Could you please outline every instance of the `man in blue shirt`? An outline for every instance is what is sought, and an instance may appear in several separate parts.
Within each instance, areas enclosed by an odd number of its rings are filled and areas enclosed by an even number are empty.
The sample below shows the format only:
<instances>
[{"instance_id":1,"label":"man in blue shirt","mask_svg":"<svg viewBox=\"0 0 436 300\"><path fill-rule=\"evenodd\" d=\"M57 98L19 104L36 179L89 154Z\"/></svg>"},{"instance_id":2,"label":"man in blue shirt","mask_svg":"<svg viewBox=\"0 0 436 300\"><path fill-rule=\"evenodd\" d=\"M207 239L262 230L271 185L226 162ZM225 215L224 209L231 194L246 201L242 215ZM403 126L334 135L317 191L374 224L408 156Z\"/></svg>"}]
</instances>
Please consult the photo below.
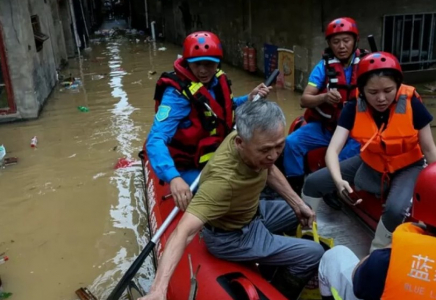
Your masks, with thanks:
<instances>
[{"instance_id":1,"label":"man in blue shirt","mask_svg":"<svg viewBox=\"0 0 436 300\"><path fill-rule=\"evenodd\" d=\"M436 204L434 197L436 190L436 162L422 170L416 182L413 200L412 218L421 221L420 224L414 223L405 223L397 227L393 234L392 244L382 249L377 249L360 261L351 250L344 246L336 246L324 254L319 265L319 283L322 300L353 300L362 299L366 300L395 299L417 299L428 300L436 298L436 214Z\"/></svg>"},{"instance_id":2,"label":"man in blue shirt","mask_svg":"<svg viewBox=\"0 0 436 300\"><path fill-rule=\"evenodd\" d=\"M301 106L306 108L304 118L307 124L301 127L287 137L284 152L283 161L284 173L294 190L301 195L301 191L304 181L305 172L304 165L304 158L309 151L319 148L328 146L336 125L337 120L344 102L356 96L356 77L357 65L360 59L366 52L357 48L359 33L355 21L350 18L340 18L328 23L325 34L328 45L322 59L314 68L309 78L309 82L303 93L300 102ZM340 156L341 160L351 157L359 153L360 147L358 143L350 139L344 148Z\"/></svg>"},{"instance_id":3,"label":"man in blue shirt","mask_svg":"<svg viewBox=\"0 0 436 300\"><path fill-rule=\"evenodd\" d=\"M263 98L267 96L271 87L260 84L249 94L241 97L233 98L230 88L230 83L224 73L217 68L223 56L221 43L217 36L210 32L194 32L185 39L183 49L183 57L178 59L174 64L175 72L163 74L157 83L155 97L156 103L158 107L153 125L146 141L146 151L153 169L161 180L170 184L171 192L176 204L180 209L185 210L192 196L189 186L199 174L202 168L222 141L232 128L233 124L233 112L235 108L248 100L252 100L259 93Z\"/></svg>"}]
</instances>

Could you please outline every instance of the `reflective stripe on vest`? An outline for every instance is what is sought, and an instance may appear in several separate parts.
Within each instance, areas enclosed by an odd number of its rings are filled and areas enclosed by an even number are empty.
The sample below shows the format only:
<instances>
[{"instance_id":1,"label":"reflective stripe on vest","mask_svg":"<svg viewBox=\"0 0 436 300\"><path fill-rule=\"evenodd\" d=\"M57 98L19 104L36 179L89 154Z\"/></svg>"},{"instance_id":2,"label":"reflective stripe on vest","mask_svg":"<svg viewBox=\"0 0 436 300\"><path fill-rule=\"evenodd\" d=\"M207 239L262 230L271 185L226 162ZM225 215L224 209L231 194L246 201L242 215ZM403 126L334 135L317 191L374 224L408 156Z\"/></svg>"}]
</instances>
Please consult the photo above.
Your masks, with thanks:
<instances>
[{"instance_id":1,"label":"reflective stripe on vest","mask_svg":"<svg viewBox=\"0 0 436 300\"><path fill-rule=\"evenodd\" d=\"M349 84L347 83L345 71L343 65L341 61L335 57L330 59L326 62L324 59L324 67L327 71L327 68L334 68L336 71L336 76L340 76L343 82L339 82L339 78L337 77L333 78L329 78L326 71L326 82L325 80L326 88L326 92L329 90L330 84L337 84L341 86L348 85L356 85L356 76L357 66L360 61L360 51L358 48L354 54L355 56L349 67L352 66L353 70L352 71L351 79ZM341 89L337 90L340 92L342 97L344 98L344 93ZM348 100L350 99L342 99L342 103ZM350 97L351 95L354 93L350 93Z\"/></svg>"},{"instance_id":2,"label":"reflective stripe on vest","mask_svg":"<svg viewBox=\"0 0 436 300\"><path fill-rule=\"evenodd\" d=\"M189 92L193 95L197 93L204 85L200 82L191 82L189 86L188 85ZM216 118L216 114L213 111L209 105L206 105L207 109L209 109L208 111L204 111L204 115L207 117L212 117L213 114ZM223 70L219 70L215 75L218 80L220 76L224 74ZM215 127L214 129L210 131L210 135L212 136L217 134L217 131ZM187 91L183 91L183 95L190 100L190 96L185 92ZM229 98L233 99L233 94L231 94ZM231 118L234 119L234 117ZM201 160L200 163L202 163Z\"/></svg>"},{"instance_id":3,"label":"reflective stripe on vest","mask_svg":"<svg viewBox=\"0 0 436 300\"><path fill-rule=\"evenodd\" d=\"M342 64L341 61L336 58L332 58L328 60L328 64L331 64L338 63ZM360 60L360 57L356 56L353 61L352 64L359 64ZM325 62L324 60L324 64L325 66Z\"/></svg>"},{"instance_id":4,"label":"reflective stripe on vest","mask_svg":"<svg viewBox=\"0 0 436 300\"><path fill-rule=\"evenodd\" d=\"M191 82L188 88L191 94L192 95L196 94L199 90L200 88L204 86L201 82ZM218 80L220 76L224 74L225 73L221 70L219 70L215 75L215 76ZM183 91L183 95L189 99L190 98L185 91ZM233 94L231 94L231 98L233 98Z\"/></svg>"},{"instance_id":5,"label":"reflective stripe on vest","mask_svg":"<svg viewBox=\"0 0 436 300\"><path fill-rule=\"evenodd\" d=\"M199 162L201 164L202 164L210 160L214 154L214 152L210 152L210 153L205 154L200 157Z\"/></svg>"},{"instance_id":6,"label":"reflective stripe on vest","mask_svg":"<svg viewBox=\"0 0 436 300\"><path fill-rule=\"evenodd\" d=\"M198 92L198 90L204 85L200 82L191 82L188 88L191 94L192 95L193 95ZM183 95L187 98L190 99L189 95L187 95L186 91L183 91Z\"/></svg>"}]
</instances>

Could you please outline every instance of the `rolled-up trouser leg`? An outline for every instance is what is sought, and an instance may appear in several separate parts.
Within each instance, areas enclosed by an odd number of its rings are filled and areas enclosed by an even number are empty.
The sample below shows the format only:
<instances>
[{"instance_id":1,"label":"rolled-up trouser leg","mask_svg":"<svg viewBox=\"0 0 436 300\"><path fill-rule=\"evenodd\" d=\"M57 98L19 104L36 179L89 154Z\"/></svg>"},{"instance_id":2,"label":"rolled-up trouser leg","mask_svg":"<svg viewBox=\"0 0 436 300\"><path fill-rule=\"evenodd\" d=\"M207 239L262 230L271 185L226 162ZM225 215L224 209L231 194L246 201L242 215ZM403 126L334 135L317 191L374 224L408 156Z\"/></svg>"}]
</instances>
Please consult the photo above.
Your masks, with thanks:
<instances>
[{"instance_id":1,"label":"rolled-up trouser leg","mask_svg":"<svg viewBox=\"0 0 436 300\"><path fill-rule=\"evenodd\" d=\"M355 267L359 262L359 260L355 254L348 248L344 246L337 246L325 252L320 262L318 278L319 276L319 286L321 295L326 297L331 296L337 300L341 299L345 300L357 300L353 292L352 273Z\"/></svg>"}]
</instances>

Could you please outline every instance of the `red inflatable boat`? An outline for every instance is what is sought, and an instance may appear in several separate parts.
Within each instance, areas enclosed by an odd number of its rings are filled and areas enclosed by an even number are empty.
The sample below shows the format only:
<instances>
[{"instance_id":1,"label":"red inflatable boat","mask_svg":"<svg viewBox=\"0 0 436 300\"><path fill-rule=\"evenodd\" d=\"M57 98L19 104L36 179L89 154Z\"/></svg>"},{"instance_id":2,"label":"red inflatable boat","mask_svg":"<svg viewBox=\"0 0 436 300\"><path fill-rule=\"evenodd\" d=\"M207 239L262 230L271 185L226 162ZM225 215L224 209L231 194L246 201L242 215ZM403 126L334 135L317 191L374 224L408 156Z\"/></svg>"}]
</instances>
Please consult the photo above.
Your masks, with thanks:
<instances>
[{"instance_id":1,"label":"red inflatable boat","mask_svg":"<svg viewBox=\"0 0 436 300\"><path fill-rule=\"evenodd\" d=\"M221 260L216 258L209 253L202 239L197 235L187 247L170 281L167 297L168 300L188 299L191 289L191 267L194 273L198 270L196 276L197 286L196 300L227 300L236 299L241 300L245 299L249 300L264 299L285 300L287 299L261 276L255 264L239 264ZM169 185L162 183L157 177L151 167L145 150L140 153L144 173L147 205L150 231L153 236L174 208L174 203L173 199L165 196L170 194ZM175 219L164 233L154 249L154 265L157 266L159 257L161 256L170 235L181 218L182 212L180 212ZM192 262L191 266L189 256Z\"/></svg>"}]
</instances>

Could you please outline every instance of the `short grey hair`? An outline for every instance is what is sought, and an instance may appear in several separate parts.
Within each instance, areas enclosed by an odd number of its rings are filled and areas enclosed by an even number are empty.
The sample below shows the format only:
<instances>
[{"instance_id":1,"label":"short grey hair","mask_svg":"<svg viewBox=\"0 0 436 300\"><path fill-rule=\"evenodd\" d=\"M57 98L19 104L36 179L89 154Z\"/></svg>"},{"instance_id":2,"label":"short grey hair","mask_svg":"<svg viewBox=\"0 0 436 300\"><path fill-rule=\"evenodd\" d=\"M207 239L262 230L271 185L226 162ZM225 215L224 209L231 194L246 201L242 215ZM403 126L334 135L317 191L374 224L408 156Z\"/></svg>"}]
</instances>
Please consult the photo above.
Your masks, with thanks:
<instances>
[{"instance_id":1,"label":"short grey hair","mask_svg":"<svg viewBox=\"0 0 436 300\"><path fill-rule=\"evenodd\" d=\"M262 99L254 102L248 101L236 109L236 129L239 136L248 142L252 137L255 130L263 132L271 132L277 129L281 124L284 128L286 125L286 120L282 109L274 102Z\"/></svg>"}]
</instances>

